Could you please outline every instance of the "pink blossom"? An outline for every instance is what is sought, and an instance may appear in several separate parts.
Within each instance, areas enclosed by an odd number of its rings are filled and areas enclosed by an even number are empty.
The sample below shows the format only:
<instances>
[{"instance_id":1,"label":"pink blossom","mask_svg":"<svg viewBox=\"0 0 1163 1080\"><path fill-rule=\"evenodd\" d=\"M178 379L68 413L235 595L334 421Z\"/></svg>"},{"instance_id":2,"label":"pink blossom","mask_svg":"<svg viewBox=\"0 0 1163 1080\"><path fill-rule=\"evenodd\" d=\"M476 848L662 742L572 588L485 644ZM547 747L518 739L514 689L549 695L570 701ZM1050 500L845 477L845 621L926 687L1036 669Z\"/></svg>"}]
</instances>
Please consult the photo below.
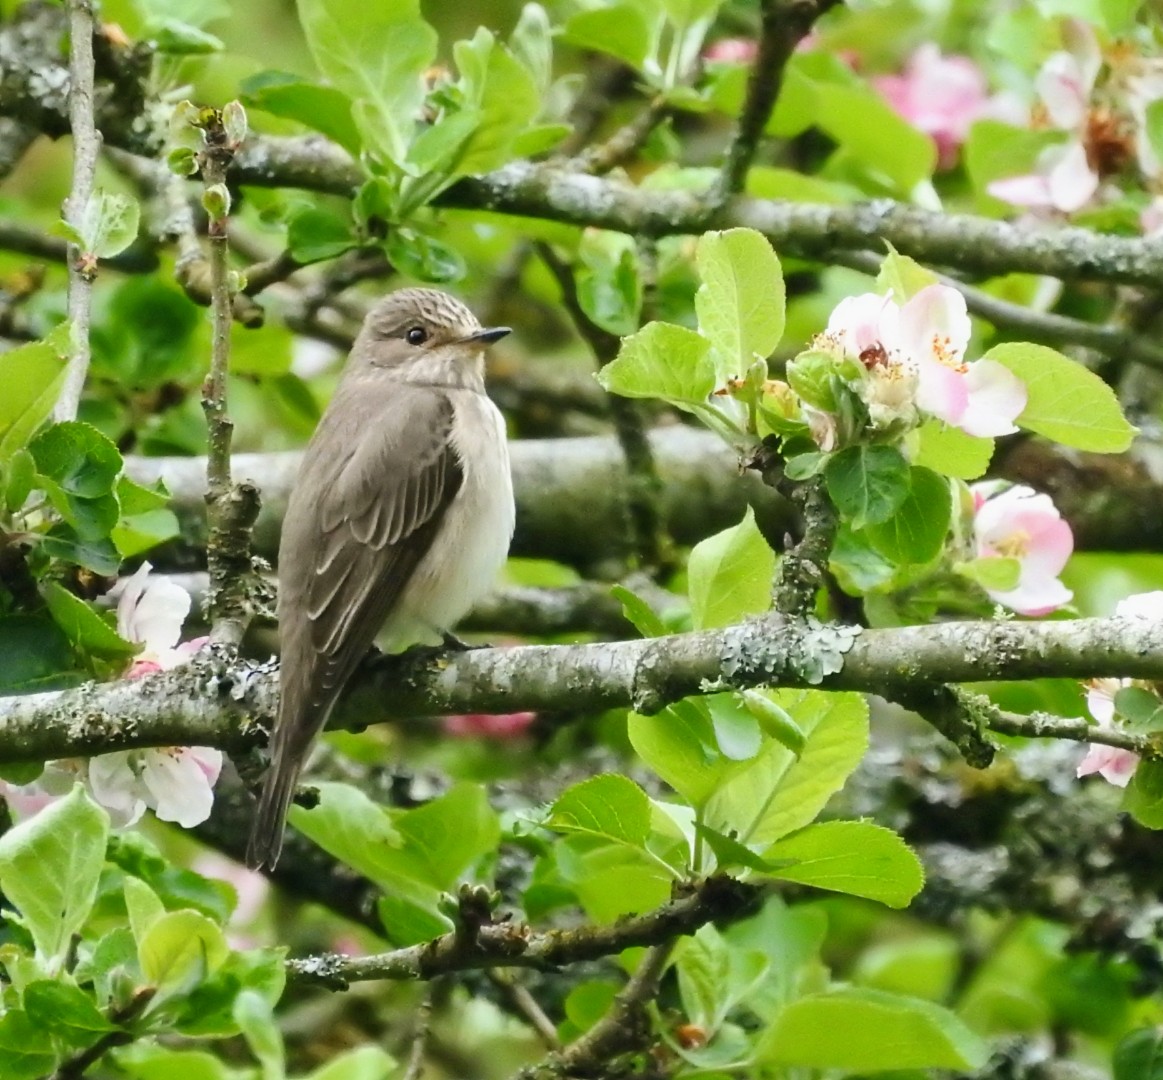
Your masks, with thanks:
<instances>
[{"instance_id":1,"label":"pink blossom","mask_svg":"<svg viewBox=\"0 0 1163 1080\"><path fill-rule=\"evenodd\" d=\"M536 718L536 712L518 712L509 714L461 714L446 716L443 720L443 728L447 734L457 737L477 737L503 741L520 736L526 731Z\"/></svg>"},{"instance_id":2,"label":"pink blossom","mask_svg":"<svg viewBox=\"0 0 1163 1080\"><path fill-rule=\"evenodd\" d=\"M1013 589L987 591L993 600L1021 614L1034 616L1048 613L1068 602L1073 594L1057 579L1073 551L1072 532L1049 497L1022 485L1015 485L999 492L996 483L972 485L976 510L973 526L976 555L980 558L999 557L1016 559L1019 564L1019 581Z\"/></svg>"},{"instance_id":3,"label":"pink blossom","mask_svg":"<svg viewBox=\"0 0 1163 1080\"><path fill-rule=\"evenodd\" d=\"M1131 751L1103 744L1090 743L1086 754L1077 767L1076 774L1078 778L1097 773L1110 783L1120 787L1127 785L1139 762L1139 756ZM1116 727L1114 697L1120 689L1130 684L1130 680L1108 679L1096 679L1088 685L1087 700L1088 709L1100 730L1112 730Z\"/></svg>"},{"instance_id":4,"label":"pink blossom","mask_svg":"<svg viewBox=\"0 0 1163 1080\"><path fill-rule=\"evenodd\" d=\"M163 578L150 577L152 565L146 561L134 574L119 581L109 592L108 597L118 600L117 617L118 633L127 640L144 645L126 674L126 678L137 678L186 663L209 640L205 636L179 645L181 630L191 606L190 596L183 588Z\"/></svg>"},{"instance_id":5,"label":"pink blossom","mask_svg":"<svg viewBox=\"0 0 1163 1080\"><path fill-rule=\"evenodd\" d=\"M890 295L865 294L843 300L834 310L819 346L832 346L863 365L866 375L858 391L868 406L873 427L884 428L895 422L916 423L917 409L975 436L994 436L1016 432L1013 422L1026 406L1026 386L1004 366L990 360L964 361L972 328L963 296L951 287L935 284L922 289L901 306Z\"/></svg>"},{"instance_id":6,"label":"pink blossom","mask_svg":"<svg viewBox=\"0 0 1163 1080\"><path fill-rule=\"evenodd\" d=\"M748 64L753 62L758 51L758 44L753 38L731 37L718 40L708 45L703 51L703 60L736 64Z\"/></svg>"},{"instance_id":7,"label":"pink blossom","mask_svg":"<svg viewBox=\"0 0 1163 1080\"><path fill-rule=\"evenodd\" d=\"M926 42L910 56L902 74L879 76L872 79L873 86L902 118L934 139L938 149L940 168L950 168L956 163L960 146L964 143L972 123L986 113L989 102L985 77L973 61L963 56L943 56L937 44Z\"/></svg>"},{"instance_id":8,"label":"pink blossom","mask_svg":"<svg viewBox=\"0 0 1163 1080\"><path fill-rule=\"evenodd\" d=\"M987 187L989 193L1002 200L1033 210L1073 213L1087 205L1099 191L1100 177L1090 163L1086 147L1091 112L1090 100L1102 63L1101 53L1093 32L1087 24L1078 20L1066 20L1063 27L1068 51L1056 52L1044 62L1035 80L1035 86L1044 112L1054 126L1070 135L1065 142L1048 148L1040 154L1033 173L992 181Z\"/></svg>"},{"instance_id":9,"label":"pink blossom","mask_svg":"<svg viewBox=\"0 0 1163 1080\"><path fill-rule=\"evenodd\" d=\"M208 850L198 855L192 866L193 870L204 877L214 878L225 882L235 890L236 902L226 927L227 937L232 947L239 950L254 948L262 943L250 933L252 925L260 915L264 904L270 893L270 883L263 873L249 870L239 863L216 852Z\"/></svg>"}]
</instances>

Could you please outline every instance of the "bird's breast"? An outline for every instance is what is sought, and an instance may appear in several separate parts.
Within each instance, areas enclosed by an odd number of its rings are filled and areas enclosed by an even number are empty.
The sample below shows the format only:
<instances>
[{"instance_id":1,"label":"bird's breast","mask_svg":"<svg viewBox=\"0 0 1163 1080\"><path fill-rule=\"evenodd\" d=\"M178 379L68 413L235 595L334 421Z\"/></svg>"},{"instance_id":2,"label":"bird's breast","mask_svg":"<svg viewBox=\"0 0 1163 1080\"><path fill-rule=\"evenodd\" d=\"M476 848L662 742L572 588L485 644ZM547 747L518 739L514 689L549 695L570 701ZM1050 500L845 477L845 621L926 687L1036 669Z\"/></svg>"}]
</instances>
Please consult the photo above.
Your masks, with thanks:
<instances>
[{"instance_id":1,"label":"bird's breast","mask_svg":"<svg viewBox=\"0 0 1163 1080\"><path fill-rule=\"evenodd\" d=\"M451 439L463 466L462 486L446 512L439 530L401 598L397 613L387 628L391 649L404 648L420 640L423 630L449 631L494 584L498 572L506 560L515 522L515 508L504 420L496 406L485 395L464 389L451 392L456 415Z\"/></svg>"}]
</instances>

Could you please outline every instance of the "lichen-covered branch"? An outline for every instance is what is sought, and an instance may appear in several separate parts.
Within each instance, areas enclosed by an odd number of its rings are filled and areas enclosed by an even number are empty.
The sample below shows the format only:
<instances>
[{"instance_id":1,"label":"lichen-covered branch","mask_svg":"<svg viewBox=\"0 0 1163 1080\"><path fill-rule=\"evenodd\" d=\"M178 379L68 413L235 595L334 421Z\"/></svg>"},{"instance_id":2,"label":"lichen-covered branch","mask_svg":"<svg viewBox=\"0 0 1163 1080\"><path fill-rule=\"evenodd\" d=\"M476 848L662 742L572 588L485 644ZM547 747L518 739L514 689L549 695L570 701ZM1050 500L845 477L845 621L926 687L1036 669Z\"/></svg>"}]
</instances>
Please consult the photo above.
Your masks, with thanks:
<instances>
[{"instance_id":1,"label":"lichen-covered branch","mask_svg":"<svg viewBox=\"0 0 1163 1080\"><path fill-rule=\"evenodd\" d=\"M1122 676L1163 680L1163 621L1120 617L1047 622L963 622L872 630L771 616L725 628L633 641L480 649L464 652L418 650L400 657L372 656L362 664L333 717L334 726L360 728L396 717L480 713L579 711L628 706L652 713L683 697L719 690L767 685L865 691L892 698L940 684L1054 677L1085 679ZM38 761L146 746L208 745L241 752L263 743L277 697L276 668L237 660L230 649L211 648L189 666L140 680L87 685L79 689L0 699L0 762Z\"/></svg>"},{"instance_id":2,"label":"lichen-covered branch","mask_svg":"<svg viewBox=\"0 0 1163 1080\"><path fill-rule=\"evenodd\" d=\"M65 221L76 230L82 231L85 214L93 195L93 187L101 138L94 121L94 94L93 13L91 0L69 0L69 117L73 138L73 168L71 189L62 209ZM96 272L96 257L70 242L68 249L68 289L67 308L71 331L70 355L53 416L58 421L75 419L90 364L90 331L92 285Z\"/></svg>"},{"instance_id":3,"label":"lichen-covered branch","mask_svg":"<svg viewBox=\"0 0 1163 1080\"><path fill-rule=\"evenodd\" d=\"M455 931L427 943L363 957L330 954L287 961L289 979L342 990L355 981L427 979L454 972L499 967L522 967L548 970L559 966L614 955L630 947L658 945L690 933L709 922L741 918L752 911L764 892L759 886L744 884L726 876L707 879L686 895L645 914L630 916L611 924L536 932L523 923L499 922L483 926L469 939Z\"/></svg>"}]
</instances>

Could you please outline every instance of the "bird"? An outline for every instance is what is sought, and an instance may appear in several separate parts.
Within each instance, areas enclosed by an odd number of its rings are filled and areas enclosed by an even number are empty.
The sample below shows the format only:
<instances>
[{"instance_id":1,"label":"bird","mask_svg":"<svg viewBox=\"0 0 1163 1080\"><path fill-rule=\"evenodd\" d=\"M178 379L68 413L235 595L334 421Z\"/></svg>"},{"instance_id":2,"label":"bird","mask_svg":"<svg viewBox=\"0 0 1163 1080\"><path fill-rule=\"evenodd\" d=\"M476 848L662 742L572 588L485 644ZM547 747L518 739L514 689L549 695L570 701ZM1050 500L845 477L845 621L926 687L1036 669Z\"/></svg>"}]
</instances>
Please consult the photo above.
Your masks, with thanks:
<instances>
[{"instance_id":1,"label":"bird","mask_svg":"<svg viewBox=\"0 0 1163 1080\"><path fill-rule=\"evenodd\" d=\"M516 520L504 418L484 390L485 349L511 332L508 327L485 328L465 304L443 291L408 287L385 295L369 312L355 340L337 388L305 451L284 518L278 557L278 615L280 647L280 696L266 773L247 850L248 866L274 868L281 853L286 818L307 753L355 670L378 637L386 653L398 652L436 636L448 642L453 626L490 587L506 559Z\"/></svg>"}]
</instances>

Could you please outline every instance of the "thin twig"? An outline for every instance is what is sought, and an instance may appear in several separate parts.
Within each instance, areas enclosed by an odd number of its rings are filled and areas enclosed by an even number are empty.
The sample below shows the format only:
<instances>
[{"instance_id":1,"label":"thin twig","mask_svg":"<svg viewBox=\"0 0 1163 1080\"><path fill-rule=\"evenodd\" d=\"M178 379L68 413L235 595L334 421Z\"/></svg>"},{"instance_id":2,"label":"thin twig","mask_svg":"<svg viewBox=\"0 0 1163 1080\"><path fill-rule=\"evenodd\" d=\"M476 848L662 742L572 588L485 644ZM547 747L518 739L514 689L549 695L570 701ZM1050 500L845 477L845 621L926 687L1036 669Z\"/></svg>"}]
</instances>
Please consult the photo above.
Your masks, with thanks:
<instances>
[{"instance_id":1,"label":"thin twig","mask_svg":"<svg viewBox=\"0 0 1163 1080\"><path fill-rule=\"evenodd\" d=\"M517 1013L525 1018L547 1048L553 1052L562 1048L556 1027L526 987L507 971L493 970L488 973L489 980L501 993Z\"/></svg>"},{"instance_id":2,"label":"thin twig","mask_svg":"<svg viewBox=\"0 0 1163 1080\"><path fill-rule=\"evenodd\" d=\"M959 291L965 299L968 310L999 328L1019 335L1026 340L1053 346L1072 344L1094 349L1114 358L1131 359L1157 369L1163 369L1163 347L1155 344L1128 327L1114 324L1094 324L1075 318L1050 312L1040 312L999 298L949 275L935 272L940 282ZM872 275L878 272L881 258L870 252L838 252L832 261Z\"/></svg>"},{"instance_id":3,"label":"thin twig","mask_svg":"<svg viewBox=\"0 0 1163 1080\"><path fill-rule=\"evenodd\" d=\"M97 159L102 137L94 125L94 98L93 14L91 0L69 0L70 54L69 118L73 136L73 172L71 189L64 205L64 219L79 231L92 196ZM57 421L75 419L90 363L91 288L96 271L95 257L70 242L68 257L68 316L71 328L71 351L64 379L54 412Z\"/></svg>"},{"instance_id":4,"label":"thin twig","mask_svg":"<svg viewBox=\"0 0 1163 1080\"><path fill-rule=\"evenodd\" d=\"M425 1057L433 1005L433 995L431 989L425 994L417 1009L414 1021L415 1028L411 1044L408 1063L401 1080L420 1080L424 1073Z\"/></svg>"},{"instance_id":5,"label":"thin twig","mask_svg":"<svg viewBox=\"0 0 1163 1080\"><path fill-rule=\"evenodd\" d=\"M604 142L586 148L569 163L572 168L595 175L603 175L630 160L646 141L650 135L669 114L672 108L669 103L662 95L652 99L643 110L637 114Z\"/></svg>"},{"instance_id":6,"label":"thin twig","mask_svg":"<svg viewBox=\"0 0 1163 1080\"><path fill-rule=\"evenodd\" d=\"M760 41L750 77L743 109L717 185L716 198L720 201L742 190L765 127L779 94L786 65L800 40L806 36L815 20L839 0L762 0Z\"/></svg>"},{"instance_id":7,"label":"thin twig","mask_svg":"<svg viewBox=\"0 0 1163 1080\"><path fill-rule=\"evenodd\" d=\"M1000 734L1033 738L1050 738L1097 744L1130 751L1143 756L1159 756L1159 741L1155 736L1136 734L1128 731L1101 727L1082 718L1065 718L1042 712L1035 712L1027 715L1017 714L999 709L990 716L989 728Z\"/></svg>"},{"instance_id":8,"label":"thin twig","mask_svg":"<svg viewBox=\"0 0 1163 1080\"><path fill-rule=\"evenodd\" d=\"M134 1041L135 1035L128 1031L118 1030L105 1033L86 1049L65 1060L52 1075L51 1080L78 1080L110 1050ZM110 1019L114 1024L125 1025L140 1015L156 994L156 987L144 987L136 992L125 1006L111 1014Z\"/></svg>"}]
</instances>

